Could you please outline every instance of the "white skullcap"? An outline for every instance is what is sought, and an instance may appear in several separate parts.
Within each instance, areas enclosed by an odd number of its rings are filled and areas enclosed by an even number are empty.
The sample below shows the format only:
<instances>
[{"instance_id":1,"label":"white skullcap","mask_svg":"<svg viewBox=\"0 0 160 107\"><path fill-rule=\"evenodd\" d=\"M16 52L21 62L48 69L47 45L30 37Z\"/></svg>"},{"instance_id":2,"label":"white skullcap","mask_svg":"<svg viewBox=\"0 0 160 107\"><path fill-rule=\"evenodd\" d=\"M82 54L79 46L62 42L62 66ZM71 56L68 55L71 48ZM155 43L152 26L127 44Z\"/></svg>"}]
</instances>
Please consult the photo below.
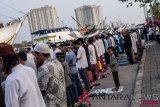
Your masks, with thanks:
<instances>
[{"instance_id":1,"label":"white skullcap","mask_svg":"<svg viewBox=\"0 0 160 107\"><path fill-rule=\"evenodd\" d=\"M50 49L48 45L44 43L40 43L36 44L36 46L34 47L34 51L41 53L46 54L50 53Z\"/></svg>"}]
</instances>

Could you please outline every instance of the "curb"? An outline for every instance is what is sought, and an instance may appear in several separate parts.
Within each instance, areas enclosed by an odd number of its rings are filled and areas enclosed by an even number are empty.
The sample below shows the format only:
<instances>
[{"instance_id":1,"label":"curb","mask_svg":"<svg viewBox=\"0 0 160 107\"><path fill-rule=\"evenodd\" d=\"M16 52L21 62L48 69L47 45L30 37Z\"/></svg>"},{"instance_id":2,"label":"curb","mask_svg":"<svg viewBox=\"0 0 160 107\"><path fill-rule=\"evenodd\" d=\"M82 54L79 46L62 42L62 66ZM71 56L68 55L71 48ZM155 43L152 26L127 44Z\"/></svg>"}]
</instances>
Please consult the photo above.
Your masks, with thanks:
<instances>
[{"instance_id":1,"label":"curb","mask_svg":"<svg viewBox=\"0 0 160 107\"><path fill-rule=\"evenodd\" d=\"M138 99L136 99L131 101L131 106L129 107L140 107L141 92L142 88L142 84L143 80L142 81L143 77L144 67L146 56L146 48L143 52L142 58L139 66L138 73L136 78L134 91L133 94L134 97Z\"/></svg>"}]
</instances>

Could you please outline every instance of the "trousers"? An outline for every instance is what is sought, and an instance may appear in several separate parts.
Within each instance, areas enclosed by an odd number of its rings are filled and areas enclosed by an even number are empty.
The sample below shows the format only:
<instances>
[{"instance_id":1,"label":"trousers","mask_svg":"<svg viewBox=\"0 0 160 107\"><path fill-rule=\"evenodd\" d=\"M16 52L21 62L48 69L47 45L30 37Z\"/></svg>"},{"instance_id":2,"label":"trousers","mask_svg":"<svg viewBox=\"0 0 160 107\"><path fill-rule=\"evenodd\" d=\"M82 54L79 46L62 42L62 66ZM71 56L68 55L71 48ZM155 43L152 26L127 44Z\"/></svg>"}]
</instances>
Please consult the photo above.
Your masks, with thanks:
<instances>
[{"instance_id":1,"label":"trousers","mask_svg":"<svg viewBox=\"0 0 160 107\"><path fill-rule=\"evenodd\" d=\"M118 71L114 71L116 72L112 72L113 77L116 88L117 87L121 86L120 85L119 80Z\"/></svg>"}]
</instances>

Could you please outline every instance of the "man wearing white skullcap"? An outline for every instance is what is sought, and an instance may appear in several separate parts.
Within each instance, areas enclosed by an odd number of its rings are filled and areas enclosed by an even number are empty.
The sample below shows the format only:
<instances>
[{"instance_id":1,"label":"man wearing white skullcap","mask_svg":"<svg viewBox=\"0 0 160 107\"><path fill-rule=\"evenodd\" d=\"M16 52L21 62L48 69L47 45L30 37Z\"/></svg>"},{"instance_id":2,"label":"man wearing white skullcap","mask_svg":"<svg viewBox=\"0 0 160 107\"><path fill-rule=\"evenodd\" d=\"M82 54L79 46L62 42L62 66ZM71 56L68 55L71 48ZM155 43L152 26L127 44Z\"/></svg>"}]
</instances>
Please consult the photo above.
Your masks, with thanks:
<instances>
[{"instance_id":1,"label":"man wearing white skullcap","mask_svg":"<svg viewBox=\"0 0 160 107\"><path fill-rule=\"evenodd\" d=\"M43 96L47 107L67 107L66 98L65 80L64 76L64 72L63 68L61 64L58 60L54 60L50 58L50 49L48 45L44 43L39 43L35 46L34 50L35 52L35 56L37 60L37 65L38 63L40 67L38 69L38 74L37 74L39 86L41 90Z\"/></svg>"}]
</instances>

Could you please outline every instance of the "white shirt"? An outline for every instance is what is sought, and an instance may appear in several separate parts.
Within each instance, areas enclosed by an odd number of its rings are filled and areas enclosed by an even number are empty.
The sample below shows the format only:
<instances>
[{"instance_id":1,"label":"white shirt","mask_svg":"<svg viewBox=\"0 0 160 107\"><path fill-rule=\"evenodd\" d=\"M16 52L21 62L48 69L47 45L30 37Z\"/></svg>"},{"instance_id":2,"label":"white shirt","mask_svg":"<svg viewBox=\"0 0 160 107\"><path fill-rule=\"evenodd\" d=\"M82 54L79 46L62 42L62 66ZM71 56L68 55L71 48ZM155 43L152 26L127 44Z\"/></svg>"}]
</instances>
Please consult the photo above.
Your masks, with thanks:
<instances>
[{"instance_id":1,"label":"white shirt","mask_svg":"<svg viewBox=\"0 0 160 107\"><path fill-rule=\"evenodd\" d=\"M87 68L88 66L88 64L85 50L82 46L80 46L77 53L77 58L79 59L77 63L81 65L79 66L77 67L79 68Z\"/></svg>"},{"instance_id":2,"label":"white shirt","mask_svg":"<svg viewBox=\"0 0 160 107\"><path fill-rule=\"evenodd\" d=\"M149 31L148 29L149 35L152 35L154 32L153 28L149 27Z\"/></svg>"},{"instance_id":3,"label":"white shirt","mask_svg":"<svg viewBox=\"0 0 160 107\"><path fill-rule=\"evenodd\" d=\"M97 42L97 39L93 44L95 45L97 54L99 58L101 55L101 53L99 45Z\"/></svg>"},{"instance_id":4,"label":"white shirt","mask_svg":"<svg viewBox=\"0 0 160 107\"><path fill-rule=\"evenodd\" d=\"M110 37L110 38L112 42L112 46L115 47L116 46L115 41L113 37Z\"/></svg>"},{"instance_id":5,"label":"white shirt","mask_svg":"<svg viewBox=\"0 0 160 107\"><path fill-rule=\"evenodd\" d=\"M156 35L160 34L159 27L157 25L156 30Z\"/></svg>"},{"instance_id":6,"label":"white shirt","mask_svg":"<svg viewBox=\"0 0 160 107\"><path fill-rule=\"evenodd\" d=\"M27 53L27 61L35 65L35 56L31 53Z\"/></svg>"},{"instance_id":7,"label":"white shirt","mask_svg":"<svg viewBox=\"0 0 160 107\"><path fill-rule=\"evenodd\" d=\"M88 47L90 59L90 63L92 64L96 64L97 62L95 50L94 46L90 44Z\"/></svg>"},{"instance_id":8,"label":"white shirt","mask_svg":"<svg viewBox=\"0 0 160 107\"><path fill-rule=\"evenodd\" d=\"M56 55L59 51L60 53L61 51L61 50L57 48L56 48L54 52L51 48L50 53L51 58L55 60L56 58L57 60Z\"/></svg>"},{"instance_id":9,"label":"white shirt","mask_svg":"<svg viewBox=\"0 0 160 107\"><path fill-rule=\"evenodd\" d=\"M25 66L21 64L19 64L12 69L12 73L8 76L5 82L5 101L6 107L46 107L38 85L37 80L35 73L35 71L31 68Z\"/></svg>"},{"instance_id":10,"label":"white shirt","mask_svg":"<svg viewBox=\"0 0 160 107\"><path fill-rule=\"evenodd\" d=\"M102 51L101 55L102 55L106 52L105 51L104 45L102 39L99 39L99 41L101 48L101 53Z\"/></svg>"},{"instance_id":11,"label":"white shirt","mask_svg":"<svg viewBox=\"0 0 160 107\"><path fill-rule=\"evenodd\" d=\"M138 52L137 48L137 44L136 44L138 40L137 38L137 34L134 32L130 35L132 44L132 48L135 54L136 53Z\"/></svg>"}]
</instances>

